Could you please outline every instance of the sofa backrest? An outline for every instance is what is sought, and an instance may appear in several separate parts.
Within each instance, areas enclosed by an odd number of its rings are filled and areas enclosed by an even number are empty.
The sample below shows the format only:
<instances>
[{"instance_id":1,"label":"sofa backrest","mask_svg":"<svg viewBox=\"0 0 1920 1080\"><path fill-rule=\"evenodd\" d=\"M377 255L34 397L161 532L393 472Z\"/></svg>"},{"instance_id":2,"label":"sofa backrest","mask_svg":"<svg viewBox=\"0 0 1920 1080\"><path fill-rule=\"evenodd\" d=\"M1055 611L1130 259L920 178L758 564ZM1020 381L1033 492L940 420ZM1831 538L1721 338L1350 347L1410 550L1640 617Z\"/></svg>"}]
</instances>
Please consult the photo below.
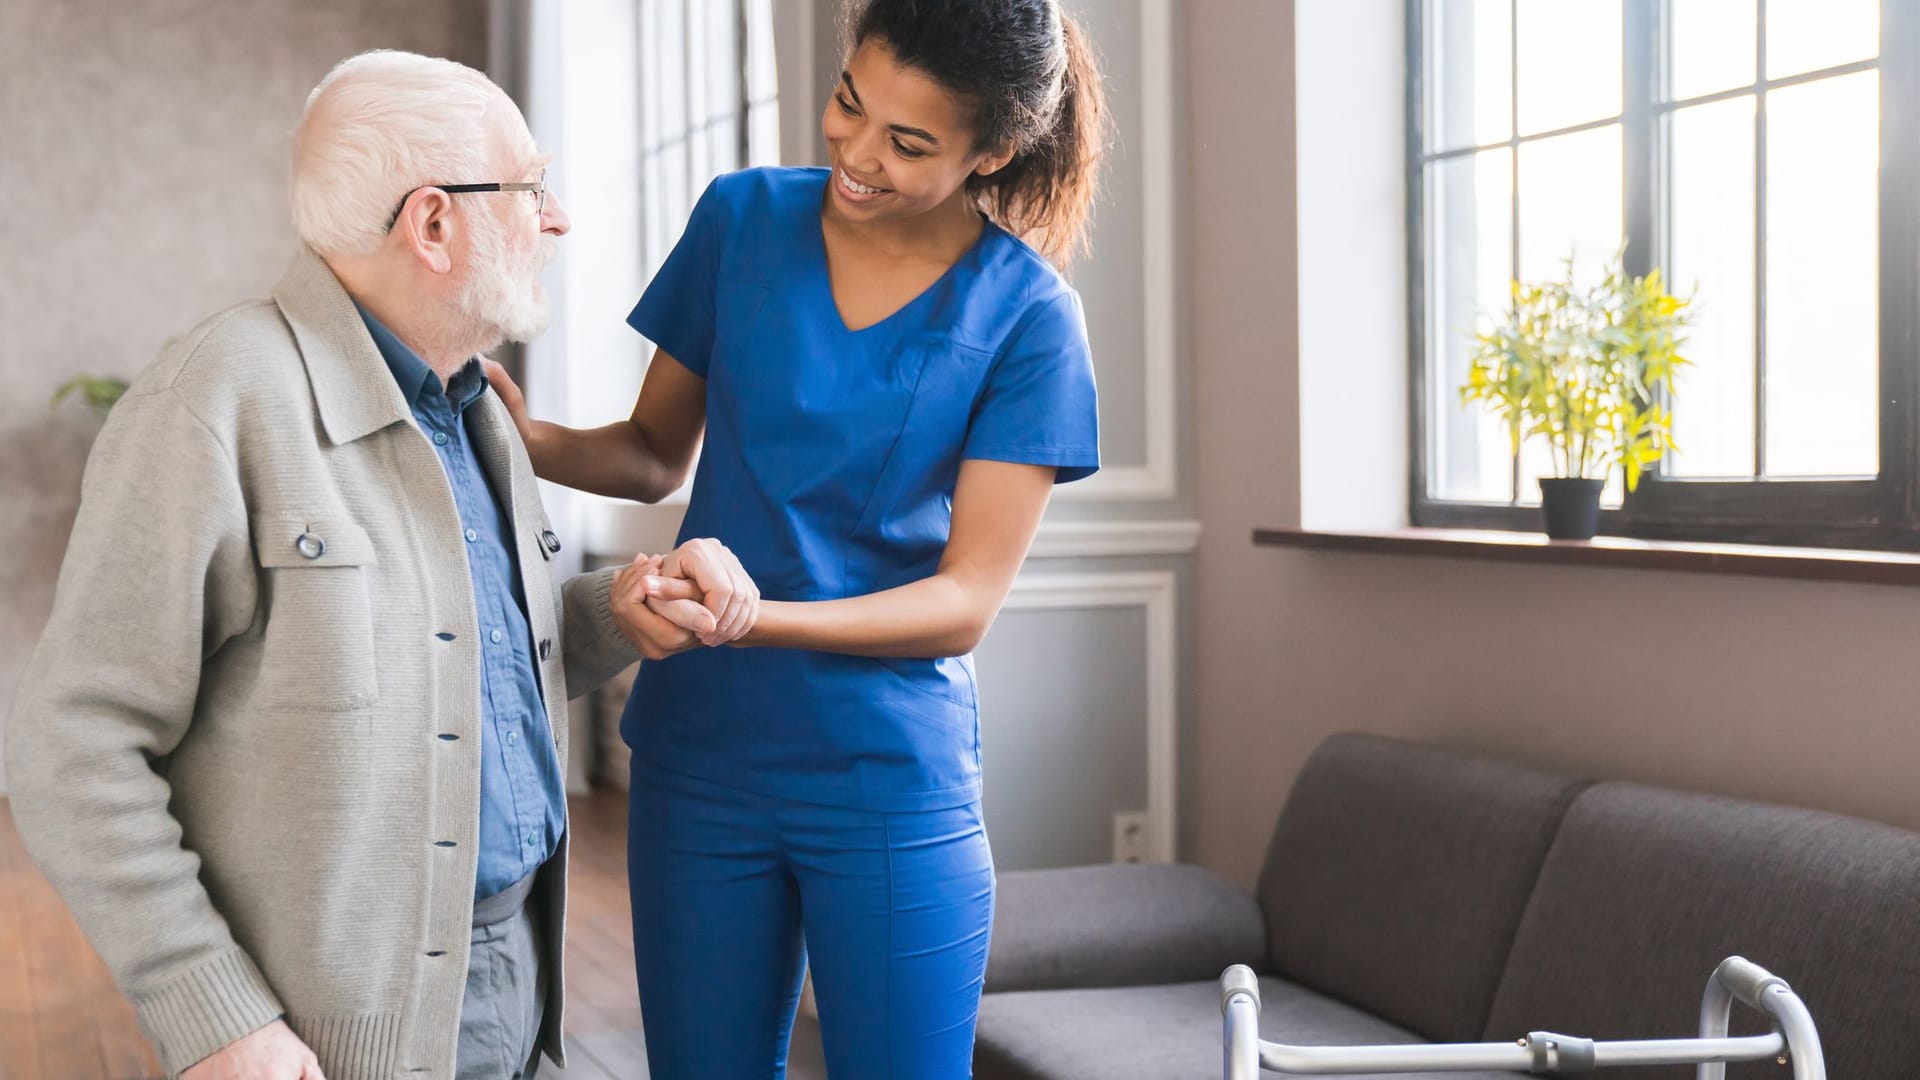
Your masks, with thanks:
<instances>
[{"instance_id":1,"label":"sofa backrest","mask_svg":"<svg viewBox=\"0 0 1920 1080\"><path fill-rule=\"evenodd\" d=\"M1277 973L1437 1041L1475 1041L1483 1029L1519 920L1561 817L1587 781L1450 750L1372 736L1336 735L1317 747L1297 779L1275 829L1257 894L1269 927L1269 959Z\"/></svg>"},{"instance_id":2,"label":"sofa backrest","mask_svg":"<svg viewBox=\"0 0 1920 1080\"><path fill-rule=\"evenodd\" d=\"M1621 783L1603 783L1583 791L1565 816L1517 935L1483 1037L1504 1040L1538 1028L1606 1039L1688 1036L1697 1030L1700 997L1713 968L1728 955L1742 955L1788 981L1804 999L1822 1035L1829 1075L1847 1080L1909 1080L1920 1075L1920 834L1833 815ZM1782 1077L1786 1071L1771 1062L1729 1067L1729 1077ZM1735 1034L1765 1032L1758 1014L1735 1002ZM1629 1069L1633 1080L1684 1080L1693 1069Z\"/></svg>"}]
</instances>

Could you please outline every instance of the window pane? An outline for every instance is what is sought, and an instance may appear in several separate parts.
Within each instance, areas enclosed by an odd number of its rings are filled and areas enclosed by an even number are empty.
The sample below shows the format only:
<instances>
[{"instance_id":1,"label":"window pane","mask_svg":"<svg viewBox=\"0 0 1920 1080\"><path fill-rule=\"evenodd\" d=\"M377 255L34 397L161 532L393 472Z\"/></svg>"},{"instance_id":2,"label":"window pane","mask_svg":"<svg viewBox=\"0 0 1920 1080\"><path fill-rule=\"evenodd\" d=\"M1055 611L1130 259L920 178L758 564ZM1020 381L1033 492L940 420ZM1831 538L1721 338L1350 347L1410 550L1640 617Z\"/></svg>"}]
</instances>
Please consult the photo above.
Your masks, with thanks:
<instances>
[{"instance_id":1,"label":"window pane","mask_svg":"<svg viewBox=\"0 0 1920 1080\"><path fill-rule=\"evenodd\" d=\"M1623 75L1621 3L1616 0L1518 0L1519 124L1523 135L1615 117L1621 112Z\"/></svg>"},{"instance_id":2,"label":"window pane","mask_svg":"<svg viewBox=\"0 0 1920 1080\"><path fill-rule=\"evenodd\" d=\"M1622 132L1617 124L1597 129L1524 144L1520 149L1520 225L1519 272L1522 279L1531 282L1564 275L1564 262L1572 255L1578 281L1589 284L1600 279L1604 265L1622 241Z\"/></svg>"},{"instance_id":3,"label":"window pane","mask_svg":"<svg viewBox=\"0 0 1920 1080\"><path fill-rule=\"evenodd\" d=\"M1880 50L1880 0L1766 0L1767 76L1772 79L1876 57Z\"/></svg>"},{"instance_id":4,"label":"window pane","mask_svg":"<svg viewBox=\"0 0 1920 1080\"><path fill-rule=\"evenodd\" d=\"M1879 73L1869 71L1775 91L1767 94L1766 317L1766 472L1772 476L1875 475L1878 470L1878 313L1877 182L1879 118Z\"/></svg>"},{"instance_id":5,"label":"window pane","mask_svg":"<svg viewBox=\"0 0 1920 1080\"><path fill-rule=\"evenodd\" d=\"M1429 90L1432 112L1428 150L1434 151L1506 141L1511 135L1512 112L1511 41L1511 8L1509 0L1434 0L1431 11L1434 24L1430 31L1432 80Z\"/></svg>"},{"instance_id":6,"label":"window pane","mask_svg":"<svg viewBox=\"0 0 1920 1080\"><path fill-rule=\"evenodd\" d=\"M1668 288L1678 296L1694 295L1693 322L1683 354L1694 362L1679 375L1674 404L1674 435L1678 448L1668 465L1674 476L1751 478L1754 474L1755 380L1754 325L1754 97L1744 96L1717 103L1677 110L1670 119L1670 255L1667 266Z\"/></svg>"},{"instance_id":7,"label":"window pane","mask_svg":"<svg viewBox=\"0 0 1920 1080\"><path fill-rule=\"evenodd\" d=\"M1755 0L1668 0L1667 9L1671 28L1669 98L1677 101L1755 83L1756 34L1758 18Z\"/></svg>"},{"instance_id":8,"label":"window pane","mask_svg":"<svg viewBox=\"0 0 1920 1080\"><path fill-rule=\"evenodd\" d=\"M1436 162L1428 167L1429 273L1428 349L1430 358L1431 489L1436 498L1505 503L1511 491L1510 441L1500 423L1478 404L1462 405L1457 390L1465 382L1473 334L1482 316L1506 310L1510 293L1511 150L1501 149Z\"/></svg>"}]
</instances>

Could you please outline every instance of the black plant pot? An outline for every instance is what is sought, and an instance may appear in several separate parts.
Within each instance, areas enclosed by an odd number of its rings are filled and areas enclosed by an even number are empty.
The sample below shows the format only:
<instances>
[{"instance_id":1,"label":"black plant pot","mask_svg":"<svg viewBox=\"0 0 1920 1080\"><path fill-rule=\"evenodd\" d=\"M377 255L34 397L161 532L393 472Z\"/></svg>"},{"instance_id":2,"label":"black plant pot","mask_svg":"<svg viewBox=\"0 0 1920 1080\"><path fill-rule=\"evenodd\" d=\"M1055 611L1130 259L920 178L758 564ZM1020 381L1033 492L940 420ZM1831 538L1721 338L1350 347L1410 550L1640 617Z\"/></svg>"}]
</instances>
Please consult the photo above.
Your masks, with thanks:
<instances>
[{"instance_id":1,"label":"black plant pot","mask_svg":"<svg viewBox=\"0 0 1920 1080\"><path fill-rule=\"evenodd\" d=\"M1600 495L1605 482L1600 479L1543 479L1539 481L1546 535L1551 539L1590 540L1595 536L1599 525Z\"/></svg>"}]
</instances>

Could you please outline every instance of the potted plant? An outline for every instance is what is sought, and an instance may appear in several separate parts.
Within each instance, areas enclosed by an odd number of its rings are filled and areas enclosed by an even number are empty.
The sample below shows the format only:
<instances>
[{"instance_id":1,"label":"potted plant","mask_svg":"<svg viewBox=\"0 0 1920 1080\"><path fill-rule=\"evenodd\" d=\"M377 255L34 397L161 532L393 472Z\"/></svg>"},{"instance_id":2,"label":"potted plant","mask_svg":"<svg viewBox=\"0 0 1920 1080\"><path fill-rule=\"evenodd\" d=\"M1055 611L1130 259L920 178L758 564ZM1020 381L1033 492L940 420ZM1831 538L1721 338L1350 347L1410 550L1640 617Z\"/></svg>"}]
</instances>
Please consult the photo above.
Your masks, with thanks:
<instances>
[{"instance_id":1,"label":"potted plant","mask_svg":"<svg viewBox=\"0 0 1920 1080\"><path fill-rule=\"evenodd\" d=\"M1600 282L1584 290L1574 282L1572 258L1567 260L1565 278L1536 284L1512 283L1512 308L1476 335L1468 376L1460 391L1463 402L1483 401L1507 426L1515 459L1527 438L1544 438L1551 454L1553 477L1540 479L1546 533L1554 539L1589 539L1597 532L1600 496L1606 477L1618 465L1629 491L1672 447L1670 410L1678 371L1689 362L1680 353L1692 301L1671 296L1658 269L1640 277L1625 273L1622 250L1616 252Z\"/></svg>"}]
</instances>

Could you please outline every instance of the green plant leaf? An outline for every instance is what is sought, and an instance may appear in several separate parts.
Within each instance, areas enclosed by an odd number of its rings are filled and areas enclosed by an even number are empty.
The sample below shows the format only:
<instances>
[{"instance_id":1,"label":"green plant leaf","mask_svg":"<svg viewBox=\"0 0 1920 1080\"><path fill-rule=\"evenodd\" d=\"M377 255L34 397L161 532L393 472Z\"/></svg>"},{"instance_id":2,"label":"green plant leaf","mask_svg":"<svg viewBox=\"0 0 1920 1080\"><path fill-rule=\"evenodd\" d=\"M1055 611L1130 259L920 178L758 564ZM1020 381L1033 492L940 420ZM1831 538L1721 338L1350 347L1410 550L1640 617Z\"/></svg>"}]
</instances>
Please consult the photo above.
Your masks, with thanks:
<instances>
[{"instance_id":1,"label":"green plant leaf","mask_svg":"<svg viewBox=\"0 0 1920 1080\"><path fill-rule=\"evenodd\" d=\"M1510 309L1487 317L1486 328L1474 332L1469 370L1459 390L1462 402L1480 402L1508 427L1516 456L1526 439L1544 440L1557 476L1604 476L1619 466L1630 490L1672 450L1670 407L1680 369L1690 362L1680 353L1694 298L1671 296L1658 269L1638 278L1625 272L1623 242L1593 287L1578 286L1571 257L1563 262L1564 276L1537 283L1515 281L1510 284Z\"/></svg>"},{"instance_id":2,"label":"green plant leaf","mask_svg":"<svg viewBox=\"0 0 1920 1080\"><path fill-rule=\"evenodd\" d=\"M69 380L61 385L52 396L51 406L57 408L59 404L69 396L77 396L89 407L104 417L127 390L128 384L125 380L115 377L82 375Z\"/></svg>"}]
</instances>

